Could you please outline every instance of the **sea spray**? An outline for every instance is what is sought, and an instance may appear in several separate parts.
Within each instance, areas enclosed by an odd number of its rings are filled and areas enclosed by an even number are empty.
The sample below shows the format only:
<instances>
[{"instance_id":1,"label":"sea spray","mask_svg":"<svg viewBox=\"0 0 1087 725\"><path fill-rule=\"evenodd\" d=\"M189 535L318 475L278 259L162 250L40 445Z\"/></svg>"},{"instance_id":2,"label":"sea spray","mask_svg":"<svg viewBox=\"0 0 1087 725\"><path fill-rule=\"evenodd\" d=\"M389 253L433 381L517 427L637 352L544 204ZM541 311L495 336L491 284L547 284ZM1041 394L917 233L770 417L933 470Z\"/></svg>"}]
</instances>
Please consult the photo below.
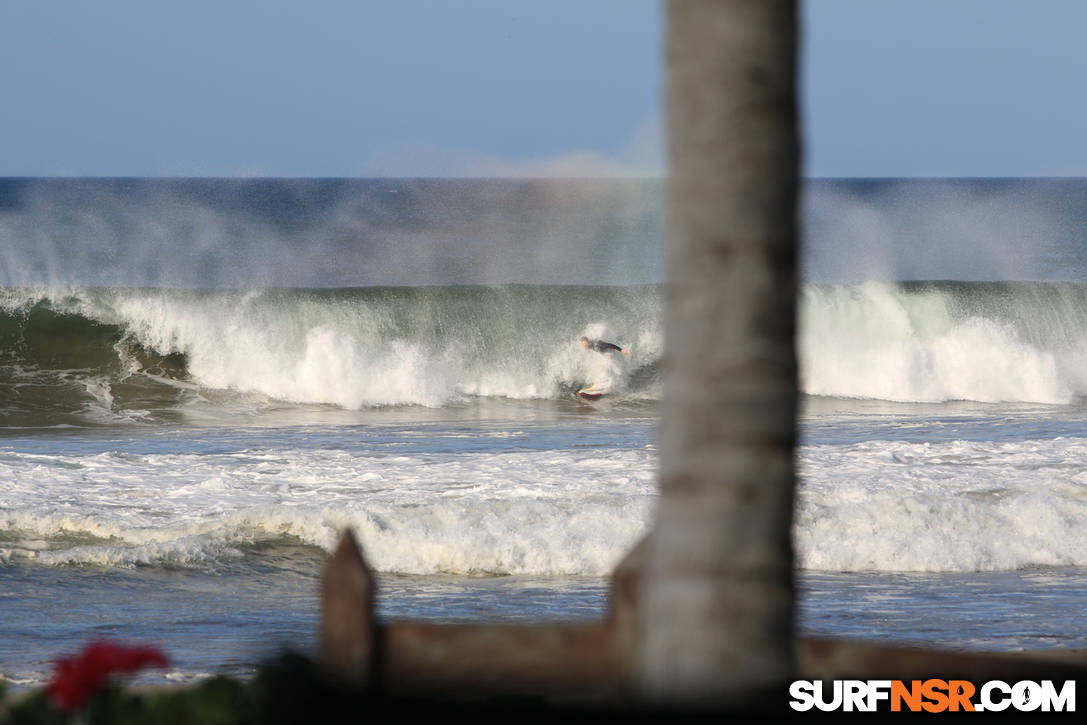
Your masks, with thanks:
<instances>
[{"instance_id":1,"label":"sea spray","mask_svg":"<svg viewBox=\"0 0 1087 725\"><path fill-rule=\"evenodd\" d=\"M663 197L661 180L323 179L0 179L0 286L91 286L227 288L541 284L606 285L655 284L663 280Z\"/></svg>"}]
</instances>

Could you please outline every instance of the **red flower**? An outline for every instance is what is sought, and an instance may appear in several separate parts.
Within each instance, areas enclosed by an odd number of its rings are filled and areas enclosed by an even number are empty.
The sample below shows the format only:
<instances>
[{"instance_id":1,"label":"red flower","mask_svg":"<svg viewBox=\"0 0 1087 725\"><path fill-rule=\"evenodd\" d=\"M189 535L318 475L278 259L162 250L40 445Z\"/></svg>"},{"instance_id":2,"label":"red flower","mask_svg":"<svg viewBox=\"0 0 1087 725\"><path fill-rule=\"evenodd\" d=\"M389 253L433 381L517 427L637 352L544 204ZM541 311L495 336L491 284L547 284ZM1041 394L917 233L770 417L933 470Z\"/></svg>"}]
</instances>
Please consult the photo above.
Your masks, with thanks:
<instances>
[{"instance_id":1,"label":"red flower","mask_svg":"<svg viewBox=\"0 0 1087 725\"><path fill-rule=\"evenodd\" d=\"M133 647L101 641L88 644L78 656L56 659L54 675L46 690L58 709L72 710L83 706L97 691L103 687L112 675L120 673L132 673L149 666L163 667L168 665L168 660L158 649L151 647Z\"/></svg>"}]
</instances>

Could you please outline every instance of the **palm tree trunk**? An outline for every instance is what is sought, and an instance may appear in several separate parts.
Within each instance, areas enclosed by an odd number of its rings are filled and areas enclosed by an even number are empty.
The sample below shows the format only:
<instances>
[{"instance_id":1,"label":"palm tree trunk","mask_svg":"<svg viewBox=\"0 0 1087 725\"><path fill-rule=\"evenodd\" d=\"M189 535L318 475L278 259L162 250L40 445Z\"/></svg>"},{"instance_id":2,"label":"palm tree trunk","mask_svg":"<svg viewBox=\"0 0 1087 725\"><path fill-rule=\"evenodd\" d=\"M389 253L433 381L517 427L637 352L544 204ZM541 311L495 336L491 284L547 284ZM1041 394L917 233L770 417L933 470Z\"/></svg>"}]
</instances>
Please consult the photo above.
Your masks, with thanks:
<instances>
[{"instance_id":1,"label":"palm tree trunk","mask_svg":"<svg viewBox=\"0 0 1087 725\"><path fill-rule=\"evenodd\" d=\"M784 683L793 669L793 603L791 530L797 391L794 343L796 286L796 212L799 149L795 101L796 11L794 0L670 0L668 4L669 264L661 435L661 490L657 522L649 543L639 663L643 689L653 698L672 703L726 703Z\"/></svg>"}]
</instances>

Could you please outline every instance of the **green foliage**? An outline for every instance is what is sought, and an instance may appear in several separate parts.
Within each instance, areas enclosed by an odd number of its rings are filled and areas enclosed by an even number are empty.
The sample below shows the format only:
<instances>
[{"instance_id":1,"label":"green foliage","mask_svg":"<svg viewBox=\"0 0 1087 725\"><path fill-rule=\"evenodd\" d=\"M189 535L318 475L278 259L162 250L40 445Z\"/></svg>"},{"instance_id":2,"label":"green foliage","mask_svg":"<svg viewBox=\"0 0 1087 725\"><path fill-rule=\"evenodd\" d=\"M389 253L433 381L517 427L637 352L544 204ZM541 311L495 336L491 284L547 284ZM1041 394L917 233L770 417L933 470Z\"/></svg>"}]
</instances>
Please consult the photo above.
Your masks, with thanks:
<instances>
[{"instance_id":1,"label":"green foliage","mask_svg":"<svg viewBox=\"0 0 1087 725\"><path fill-rule=\"evenodd\" d=\"M246 685L234 679L226 677L216 677L190 687L167 687L143 690L128 690L112 685L97 693L86 707L74 713L66 713L55 709L44 692L37 692L14 702L7 713L6 722L16 725L71 725L75 723L90 725L226 725L246 722Z\"/></svg>"}]
</instances>

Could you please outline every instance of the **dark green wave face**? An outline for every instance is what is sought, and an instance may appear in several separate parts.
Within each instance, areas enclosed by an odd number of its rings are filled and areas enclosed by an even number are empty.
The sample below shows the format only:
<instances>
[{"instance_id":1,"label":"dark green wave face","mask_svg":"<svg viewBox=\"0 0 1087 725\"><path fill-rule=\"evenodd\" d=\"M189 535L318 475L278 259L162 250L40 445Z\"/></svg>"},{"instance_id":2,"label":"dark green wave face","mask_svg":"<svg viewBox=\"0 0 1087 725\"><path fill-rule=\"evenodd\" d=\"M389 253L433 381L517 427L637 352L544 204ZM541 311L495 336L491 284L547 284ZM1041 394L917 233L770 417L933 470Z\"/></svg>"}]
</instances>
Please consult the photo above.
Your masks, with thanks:
<instances>
[{"instance_id":1,"label":"dark green wave face","mask_svg":"<svg viewBox=\"0 0 1087 725\"><path fill-rule=\"evenodd\" d=\"M62 309L73 300L62 301L60 311L49 298L42 298L19 309L0 311L0 419L4 428L49 425L80 425L88 422L87 413L97 408L166 408L179 402L179 390L167 381L186 381L185 356L178 352L160 353L144 346L127 333L123 325L102 322Z\"/></svg>"},{"instance_id":2,"label":"dark green wave face","mask_svg":"<svg viewBox=\"0 0 1087 725\"><path fill-rule=\"evenodd\" d=\"M591 383L606 386L616 400L652 400L657 397L662 291L658 286L596 287L516 286L388 287L337 289L182 290L113 288L75 288L53 291L8 289L0 306L0 416L3 426L81 425L99 419L167 419L190 406L319 405L356 409L407 405L440 407L480 398L520 400L571 399L574 391ZM635 351L630 357L585 351L578 342L583 335L614 340Z\"/></svg>"}]
</instances>

